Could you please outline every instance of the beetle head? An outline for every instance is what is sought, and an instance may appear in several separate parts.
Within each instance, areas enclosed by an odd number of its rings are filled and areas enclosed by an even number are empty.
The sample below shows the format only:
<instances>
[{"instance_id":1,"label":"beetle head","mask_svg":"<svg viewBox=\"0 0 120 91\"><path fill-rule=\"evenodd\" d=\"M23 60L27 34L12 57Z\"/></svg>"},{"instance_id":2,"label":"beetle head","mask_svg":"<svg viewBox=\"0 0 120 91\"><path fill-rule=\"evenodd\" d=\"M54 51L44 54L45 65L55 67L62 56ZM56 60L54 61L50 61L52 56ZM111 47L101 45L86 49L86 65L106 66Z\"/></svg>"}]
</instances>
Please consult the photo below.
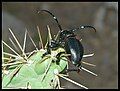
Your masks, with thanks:
<instances>
[{"instance_id":1,"label":"beetle head","mask_svg":"<svg viewBox=\"0 0 120 91\"><path fill-rule=\"evenodd\" d=\"M60 40L63 41L67 38L73 36L75 36L73 32L69 30L62 30L60 33Z\"/></svg>"}]
</instances>

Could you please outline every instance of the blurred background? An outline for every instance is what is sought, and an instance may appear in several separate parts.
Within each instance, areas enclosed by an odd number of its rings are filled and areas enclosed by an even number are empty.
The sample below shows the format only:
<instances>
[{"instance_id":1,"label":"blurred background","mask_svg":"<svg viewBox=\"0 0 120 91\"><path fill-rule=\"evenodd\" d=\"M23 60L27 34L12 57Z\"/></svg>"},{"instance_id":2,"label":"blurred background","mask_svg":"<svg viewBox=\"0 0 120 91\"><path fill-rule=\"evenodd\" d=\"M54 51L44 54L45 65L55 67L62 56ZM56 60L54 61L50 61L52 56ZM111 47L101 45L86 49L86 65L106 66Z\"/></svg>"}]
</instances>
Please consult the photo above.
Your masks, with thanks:
<instances>
[{"instance_id":1,"label":"blurred background","mask_svg":"<svg viewBox=\"0 0 120 91\"><path fill-rule=\"evenodd\" d=\"M56 23L52 17L48 14L46 13L42 13L38 14L37 11L42 9L46 9L52 12L58 19L63 29L72 29L80 26L81 25L90 25L95 27L98 33L93 33L95 32L90 29L84 29L84 31L80 30L76 31L75 33L80 40L82 38L81 44L82 43L84 47L84 54L94 53L95 55L92 57L84 58L81 60L92 63L96 65L96 67L91 67L86 65L82 65L88 69L89 69L98 74L98 77L93 76L90 74L83 71L80 72L81 77L75 72L70 72L70 78L86 86L91 89L99 89L106 88L104 89L110 88L108 89L112 88L114 89L118 88L118 2L28 2L30 3L20 2L3 2L2 5L2 39L7 43L12 46L8 38L12 36L11 35L8 30L8 28L11 28L19 40L22 45L23 43L24 36L25 30L25 28L27 28L30 34L38 47L39 47L39 39L37 31L37 25L39 26L43 41L44 45L46 43L47 33L47 29L46 25L49 25L52 33L52 35L56 35L59 30ZM73 84L62 79L61 78L62 84L62 86L65 86L66 88L75 89L79 89L81 88ZM26 52L29 52L34 50L35 49L29 38L27 38ZM5 47L5 51L9 52L11 51L6 48ZM72 67L71 63L69 67Z\"/></svg>"}]
</instances>

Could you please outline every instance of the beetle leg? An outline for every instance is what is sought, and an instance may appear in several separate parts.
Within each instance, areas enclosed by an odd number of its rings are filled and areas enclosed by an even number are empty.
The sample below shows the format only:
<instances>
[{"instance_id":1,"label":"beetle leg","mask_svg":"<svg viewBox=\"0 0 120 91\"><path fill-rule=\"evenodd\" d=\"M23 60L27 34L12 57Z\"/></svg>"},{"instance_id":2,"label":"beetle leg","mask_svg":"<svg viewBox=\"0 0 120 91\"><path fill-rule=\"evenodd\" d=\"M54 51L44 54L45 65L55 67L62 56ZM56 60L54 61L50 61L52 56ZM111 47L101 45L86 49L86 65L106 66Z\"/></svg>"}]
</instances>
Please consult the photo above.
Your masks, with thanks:
<instances>
[{"instance_id":1,"label":"beetle leg","mask_svg":"<svg viewBox=\"0 0 120 91\"><path fill-rule=\"evenodd\" d=\"M64 53L65 55L65 52L59 52L56 56L57 59L56 64L59 65L61 55Z\"/></svg>"}]
</instances>

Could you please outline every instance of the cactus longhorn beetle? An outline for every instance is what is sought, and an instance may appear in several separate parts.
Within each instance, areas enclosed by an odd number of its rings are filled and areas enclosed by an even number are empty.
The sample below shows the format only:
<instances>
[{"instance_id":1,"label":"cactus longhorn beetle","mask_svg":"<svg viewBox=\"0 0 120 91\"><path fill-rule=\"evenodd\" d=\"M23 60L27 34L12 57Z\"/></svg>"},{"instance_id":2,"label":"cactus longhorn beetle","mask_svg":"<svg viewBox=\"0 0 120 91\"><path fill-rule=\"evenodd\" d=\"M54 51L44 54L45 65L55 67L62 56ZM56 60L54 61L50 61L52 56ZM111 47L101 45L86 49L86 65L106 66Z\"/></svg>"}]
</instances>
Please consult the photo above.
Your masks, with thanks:
<instances>
[{"instance_id":1,"label":"cactus longhorn beetle","mask_svg":"<svg viewBox=\"0 0 120 91\"><path fill-rule=\"evenodd\" d=\"M42 12L46 12L52 16L53 17L57 24L59 29L60 29L58 33L55 38L55 39L52 40L49 46L49 43L48 46L48 51L50 48L54 48L60 46L64 47L67 54L71 54L71 56L69 56L70 60L74 66L75 64L75 66L79 68L77 69L67 69L67 71L78 71L78 73L81 69L86 71L92 74L97 76L97 75L86 69L82 67L81 66L81 60L83 56L84 52L84 49L80 41L77 39L75 33L74 35L74 31L81 29L88 28L92 28L96 33L96 29L92 26L81 26L77 28L68 30L63 30L57 19L50 11L46 10L42 10L38 11L38 13ZM51 52L49 50L49 52L45 54L45 55ZM61 54L63 53L58 53L58 56ZM57 39L58 37L58 41Z\"/></svg>"}]
</instances>

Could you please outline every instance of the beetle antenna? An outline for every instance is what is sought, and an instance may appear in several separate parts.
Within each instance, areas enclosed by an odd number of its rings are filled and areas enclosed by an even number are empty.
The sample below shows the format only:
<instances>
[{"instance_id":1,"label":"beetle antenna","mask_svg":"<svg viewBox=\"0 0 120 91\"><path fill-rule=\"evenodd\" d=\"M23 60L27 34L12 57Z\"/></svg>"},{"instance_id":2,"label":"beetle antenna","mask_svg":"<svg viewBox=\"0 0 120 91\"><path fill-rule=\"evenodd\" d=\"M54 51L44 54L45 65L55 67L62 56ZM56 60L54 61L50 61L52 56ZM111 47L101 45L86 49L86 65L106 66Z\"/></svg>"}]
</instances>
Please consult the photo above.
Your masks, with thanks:
<instances>
[{"instance_id":1,"label":"beetle antenna","mask_svg":"<svg viewBox=\"0 0 120 91\"><path fill-rule=\"evenodd\" d=\"M82 26L79 28L83 29L86 28L90 28L94 29L95 33L96 31L96 29L92 26Z\"/></svg>"},{"instance_id":2,"label":"beetle antenna","mask_svg":"<svg viewBox=\"0 0 120 91\"><path fill-rule=\"evenodd\" d=\"M57 19L50 11L46 10L41 10L37 12L39 13L43 11L48 13L53 16L53 17L57 24L61 32L62 30L62 28Z\"/></svg>"},{"instance_id":3,"label":"beetle antenna","mask_svg":"<svg viewBox=\"0 0 120 91\"><path fill-rule=\"evenodd\" d=\"M74 31L80 29L91 28L96 32L96 29L92 26L79 26L81 27L71 30Z\"/></svg>"}]
</instances>

